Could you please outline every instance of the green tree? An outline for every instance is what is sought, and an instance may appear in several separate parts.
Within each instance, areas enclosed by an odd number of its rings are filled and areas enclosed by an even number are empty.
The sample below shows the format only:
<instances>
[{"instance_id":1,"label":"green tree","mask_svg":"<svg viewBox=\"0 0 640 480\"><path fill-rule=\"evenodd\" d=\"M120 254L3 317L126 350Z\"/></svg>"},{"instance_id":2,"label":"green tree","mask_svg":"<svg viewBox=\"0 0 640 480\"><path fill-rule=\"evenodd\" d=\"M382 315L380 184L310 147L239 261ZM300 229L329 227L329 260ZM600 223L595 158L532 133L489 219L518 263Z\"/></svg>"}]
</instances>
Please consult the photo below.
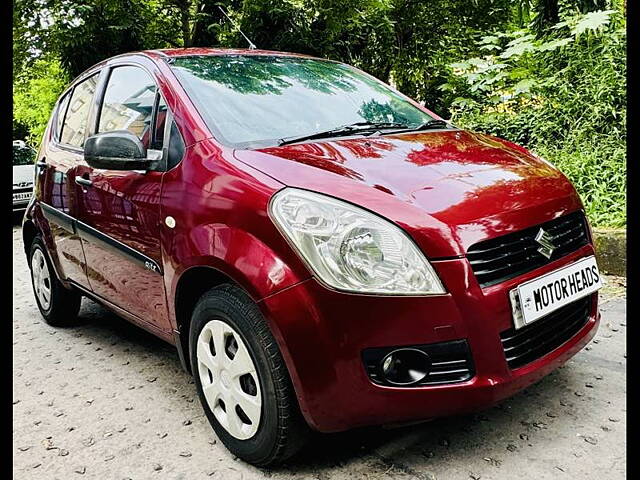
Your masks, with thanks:
<instances>
[{"instance_id":1,"label":"green tree","mask_svg":"<svg viewBox=\"0 0 640 480\"><path fill-rule=\"evenodd\" d=\"M452 64L450 81L440 87L456 97L453 106L454 121L469 128L491 133L527 146L559 167L570 177L580 193L592 222L598 225L625 226L625 191L626 93L625 21L622 14L612 10L565 16L543 37L536 37L534 28L494 33L482 37L478 43L485 54Z\"/></svg>"},{"instance_id":2,"label":"green tree","mask_svg":"<svg viewBox=\"0 0 640 480\"><path fill-rule=\"evenodd\" d=\"M52 9L53 25L49 27L52 46L57 53L62 64L73 78L99 61L119 53L144 49L144 31L150 12L145 3L132 0L92 0L89 1L57 3L55 9Z\"/></svg>"},{"instance_id":3,"label":"green tree","mask_svg":"<svg viewBox=\"0 0 640 480\"><path fill-rule=\"evenodd\" d=\"M29 75L24 74L14 83L13 102L14 138L26 138L30 143L37 145L41 139L53 108L58 97L68 82L68 77L58 61L54 59L38 59L29 71ZM20 133L19 126L28 129L28 134Z\"/></svg>"},{"instance_id":4,"label":"green tree","mask_svg":"<svg viewBox=\"0 0 640 480\"><path fill-rule=\"evenodd\" d=\"M14 138L26 136L35 141L44 130L50 108L67 80L99 61L130 50L200 46L247 48L247 42L218 9L221 5L259 48L303 53L350 63L391 84L445 117L450 115L462 125L493 133L521 143L554 161L569 174L584 198L590 217L597 225L624 225L626 112L625 51L626 1L622 0L434 0L427 2L417 0L14 0L13 20ZM277 65L259 67L250 78L213 66L199 73L205 77L219 79L242 91L277 92L287 80ZM314 88L329 89L333 80L314 73ZM385 116L382 106L371 104L363 107L376 118Z\"/></svg>"}]
</instances>

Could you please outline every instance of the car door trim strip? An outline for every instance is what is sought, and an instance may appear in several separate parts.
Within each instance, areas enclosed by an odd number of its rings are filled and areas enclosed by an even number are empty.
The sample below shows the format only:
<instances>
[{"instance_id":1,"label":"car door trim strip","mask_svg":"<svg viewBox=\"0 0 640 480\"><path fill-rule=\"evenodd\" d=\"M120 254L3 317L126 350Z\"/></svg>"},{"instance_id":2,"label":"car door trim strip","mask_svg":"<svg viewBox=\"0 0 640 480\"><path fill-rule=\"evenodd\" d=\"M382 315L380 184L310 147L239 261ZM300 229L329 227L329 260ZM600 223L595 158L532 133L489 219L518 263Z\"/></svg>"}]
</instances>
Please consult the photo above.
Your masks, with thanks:
<instances>
[{"instance_id":1,"label":"car door trim strip","mask_svg":"<svg viewBox=\"0 0 640 480\"><path fill-rule=\"evenodd\" d=\"M76 230L75 225L76 219L58 209L49 205L45 203L40 202L40 203L44 217L49 221L57 225L66 231L72 234L76 234Z\"/></svg>"},{"instance_id":2,"label":"car door trim strip","mask_svg":"<svg viewBox=\"0 0 640 480\"><path fill-rule=\"evenodd\" d=\"M162 268L155 260L110 236L105 234L81 221L47 204L40 202L44 216L49 220L72 234L77 234L80 238L98 245L112 252L118 253L130 261L154 273L162 275Z\"/></svg>"},{"instance_id":3,"label":"car door trim strip","mask_svg":"<svg viewBox=\"0 0 640 480\"><path fill-rule=\"evenodd\" d=\"M162 270L159 264L151 258L123 243L76 219L76 228L79 236L83 239L94 243L110 251L121 255L131 261L150 271L162 275Z\"/></svg>"}]
</instances>

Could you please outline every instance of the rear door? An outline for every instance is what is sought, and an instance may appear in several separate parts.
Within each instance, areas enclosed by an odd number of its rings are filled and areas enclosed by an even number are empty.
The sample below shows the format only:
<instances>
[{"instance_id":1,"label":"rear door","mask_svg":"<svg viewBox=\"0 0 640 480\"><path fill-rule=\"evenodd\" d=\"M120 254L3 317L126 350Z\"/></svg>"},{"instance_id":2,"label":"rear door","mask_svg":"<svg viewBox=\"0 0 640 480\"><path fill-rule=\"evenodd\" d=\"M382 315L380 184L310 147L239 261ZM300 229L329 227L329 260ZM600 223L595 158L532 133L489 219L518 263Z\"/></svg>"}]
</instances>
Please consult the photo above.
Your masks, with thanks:
<instances>
[{"instance_id":1,"label":"rear door","mask_svg":"<svg viewBox=\"0 0 640 480\"><path fill-rule=\"evenodd\" d=\"M86 271L86 264L81 242L75 227L75 220L78 215L79 207L74 176L77 167L83 164L83 147L100 72L95 72L79 82L60 99L46 139L37 159L38 190L36 194L43 214L49 227L45 234L45 239L60 278L66 280L70 280L86 288L89 287Z\"/></svg>"},{"instance_id":2,"label":"rear door","mask_svg":"<svg viewBox=\"0 0 640 480\"><path fill-rule=\"evenodd\" d=\"M162 252L160 242L160 200L163 171L126 171L94 169L85 164L77 173L80 177L79 201L80 205L78 230L81 237L88 266L88 277L93 292L131 314L144 325L151 326L166 332L170 331L162 272ZM111 66L96 117L96 133L127 129L137 136L152 155L161 156L164 132L164 114L158 115L158 105L161 99L153 77L139 65L128 64Z\"/></svg>"}]
</instances>

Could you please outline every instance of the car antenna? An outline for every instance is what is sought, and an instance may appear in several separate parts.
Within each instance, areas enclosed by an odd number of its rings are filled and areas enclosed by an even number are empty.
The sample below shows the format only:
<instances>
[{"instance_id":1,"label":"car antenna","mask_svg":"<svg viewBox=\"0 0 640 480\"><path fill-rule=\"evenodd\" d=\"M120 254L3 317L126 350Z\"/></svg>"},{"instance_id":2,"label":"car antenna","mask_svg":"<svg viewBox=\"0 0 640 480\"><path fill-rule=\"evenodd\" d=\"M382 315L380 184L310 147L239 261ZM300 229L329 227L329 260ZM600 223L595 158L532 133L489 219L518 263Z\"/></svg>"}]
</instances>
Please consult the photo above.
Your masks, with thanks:
<instances>
[{"instance_id":1,"label":"car antenna","mask_svg":"<svg viewBox=\"0 0 640 480\"><path fill-rule=\"evenodd\" d=\"M223 8L219 5L218 6L218 7L223 14L237 29L240 33L246 40L249 44L249 48L250 50L254 50L257 48L255 44L244 34L240 28L228 15Z\"/></svg>"}]
</instances>

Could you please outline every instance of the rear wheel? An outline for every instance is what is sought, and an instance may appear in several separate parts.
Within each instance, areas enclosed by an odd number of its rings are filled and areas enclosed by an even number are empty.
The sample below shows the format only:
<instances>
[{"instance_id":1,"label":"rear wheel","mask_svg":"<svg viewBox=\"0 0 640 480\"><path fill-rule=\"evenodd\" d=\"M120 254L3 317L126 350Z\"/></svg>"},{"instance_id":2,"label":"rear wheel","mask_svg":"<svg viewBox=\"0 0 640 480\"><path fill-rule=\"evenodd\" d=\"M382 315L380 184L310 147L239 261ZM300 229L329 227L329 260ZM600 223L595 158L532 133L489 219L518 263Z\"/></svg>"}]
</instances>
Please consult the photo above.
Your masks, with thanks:
<instances>
[{"instance_id":1,"label":"rear wheel","mask_svg":"<svg viewBox=\"0 0 640 480\"><path fill-rule=\"evenodd\" d=\"M29 263L33 289L37 304L41 314L47 323L53 326L60 326L72 323L77 317L81 301L81 295L75 290L71 290L64 287L57 277L45 249L41 237L37 236L33 240L30 252Z\"/></svg>"},{"instance_id":2,"label":"rear wheel","mask_svg":"<svg viewBox=\"0 0 640 480\"><path fill-rule=\"evenodd\" d=\"M304 443L308 429L300 413L288 372L276 343L258 307L241 289L231 285L222 285L209 291L201 298L193 312L190 334L190 357L198 393L208 419L219 438L232 453L250 463L263 466L280 462L294 454Z\"/></svg>"}]
</instances>

